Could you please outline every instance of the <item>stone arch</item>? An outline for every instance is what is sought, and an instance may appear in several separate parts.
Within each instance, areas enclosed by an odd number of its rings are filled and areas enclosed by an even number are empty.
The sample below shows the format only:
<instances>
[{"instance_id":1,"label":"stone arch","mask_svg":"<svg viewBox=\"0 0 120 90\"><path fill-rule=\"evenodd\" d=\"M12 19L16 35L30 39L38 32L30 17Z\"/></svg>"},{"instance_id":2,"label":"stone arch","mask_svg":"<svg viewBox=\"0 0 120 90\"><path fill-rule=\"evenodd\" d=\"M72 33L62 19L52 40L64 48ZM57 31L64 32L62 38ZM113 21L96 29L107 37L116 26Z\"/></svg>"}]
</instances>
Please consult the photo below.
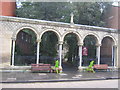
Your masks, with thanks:
<instances>
[{"instance_id":1,"label":"stone arch","mask_svg":"<svg viewBox=\"0 0 120 90\"><path fill-rule=\"evenodd\" d=\"M96 40L96 44L101 44L99 36L95 33L87 33L87 35L86 33L82 39L83 42L85 38L89 35L90 35L94 36Z\"/></svg>"},{"instance_id":2,"label":"stone arch","mask_svg":"<svg viewBox=\"0 0 120 90\"><path fill-rule=\"evenodd\" d=\"M111 35L107 34L105 35L104 35L100 42L102 43L102 40L107 37L111 38L113 41L115 46L116 44L117 46L117 40Z\"/></svg>"},{"instance_id":3,"label":"stone arch","mask_svg":"<svg viewBox=\"0 0 120 90\"><path fill-rule=\"evenodd\" d=\"M116 61L115 57L116 49L117 48L113 47L117 45L117 41L116 40L112 35L107 34L103 36L101 40L101 58L100 63L103 64L104 63L109 65L110 66L114 66Z\"/></svg>"},{"instance_id":4,"label":"stone arch","mask_svg":"<svg viewBox=\"0 0 120 90\"><path fill-rule=\"evenodd\" d=\"M83 43L84 41L83 46L83 47L87 48L87 55L84 55L83 53L83 59L82 57L83 62L82 65L84 66L88 66L90 62L91 59L95 61L96 64L98 62L97 59L98 58L100 57L97 55L97 51L98 51L96 46L100 45L101 44L100 41L99 37L96 33L90 32L86 34L85 34L83 38ZM88 37L88 38L87 39L87 37ZM91 44L91 42L92 42L92 43Z\"/></svg>"},{"instance_id":5,"label":"stone arch","mask_svg":"<svg viewBox=\"0 0 120 90\"><path fill-rule=\"evenodd\" d=\"M62 41L64 41L65 36L68 34L72 33L76 35L77 36L78 44L82 44L84 43L80 40L82 40L81 35L77 32L76 32L70 31L72 32L65 32L62 37Z\"/></svg>"},{"instance_id":6,"label":"stone arch","mask_svg":"<svg viewBox=\"0 0 120 90\"><path fill-rule=\"evenodd\" d=\"M40 39L41 39L44 33L50 31L54 32L57 36L58 37L58 41L62 40L61 39L61 36L59 32L57 30L53 29L46 29L42 30L42 32L40 34Z\"/></svg>"},{"instance_id":7,"label":"stone arch","mask_svg":"<svg viewBox=\"0 0 120 90\"><path fill-rule=\"evenodd\" d=\"M37 30L32 27L28 26L23 26L14 31L12 37L12 41L14 38L14 46L12 43L13 46L11 47L14 47L14 50L12 51L16 52L14 60L14 64L15 66L20 65L29 65L36 62L36 61L35 57L34 59L32 58L28 58L31 56L36 56L34 51L38 50L35 48L37 47L34 47L36 44L39 37ZM23 33L24 31L22 30L26 30L26 29L30 31L32 31L32 34L33 32L35 37L34 41L35 43L34 44L30 42L33 41L30 35L31 34L27 34L25 33L23 34ZM26 36L23 36L24 38L25 39L21 38L21 35L24 35ZM27 58L22 58L25 57L28 56ZM21 31L22 31L23 31L22 33Z\"/></svg>"},{"instance_id":8,"label":"stone arch","mask_svg":"<svg viewBox=\"0 0 120 90\"><path fill-rule=\"evenodd\" d=\"M39 40L39 35L37 30L30 26L23 26L13 32L12 37L12 38L16 39L17 38L17 34L22 30L25 29L29 29L33 31L36 35L37 40Z\"/></svg>"},{"instance_id":9,"label":"stone arch","mask_svg":"<svg viewBox=\"0 0 120 90\"><path fill-rule=\"evenodd\" d=\"M70 31L63 32L65 33L63 34L62 39L63 43L64 41L63 46L63 54L62 55L63 59L62 59L64 66L65 66L68 67L66 66L70 66L65 63L68 63L72 65L74 64L74 67L77 67L73 69L77 69L77 68L79 64L79 62L78 64L79 60L80 48L78 47L82 47L83 43L84 42L81 42L82 37L81 36L78 32L70 30ZM66 41L70 41L71 43L71 40L73 44L74 42L74 44L72 47L71 44L68 42ZM73 37L67 37L68 35L69 36L70 35ZM67 38L68 38L70 39L66 39L65 40L66 36ZM70 48L72 48L72 52L71 49ZM64 67L62 67L64 68L66 67Z\"/></svg>"}]
</instances>

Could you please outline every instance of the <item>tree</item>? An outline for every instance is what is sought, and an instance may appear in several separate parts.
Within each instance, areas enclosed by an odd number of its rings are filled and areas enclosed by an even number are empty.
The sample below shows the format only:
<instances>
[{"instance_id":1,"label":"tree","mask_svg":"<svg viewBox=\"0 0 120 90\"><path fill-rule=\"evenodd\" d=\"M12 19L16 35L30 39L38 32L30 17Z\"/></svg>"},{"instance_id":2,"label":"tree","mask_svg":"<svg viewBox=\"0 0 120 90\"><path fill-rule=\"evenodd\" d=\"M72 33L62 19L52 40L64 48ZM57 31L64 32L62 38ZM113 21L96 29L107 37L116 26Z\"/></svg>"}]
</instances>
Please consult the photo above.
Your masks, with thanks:
<instances>
[{"instance_id":1,"label":"tree","mask_svg":"<svg viewBox=\"0 0 120 90\"><path fill-rule=\"evenodd\" d=\"M22 2L22 6L19 8L17 8L16 12L16 16L20 17L36 19L46 20L55 21L64 22L69 23L70 21L70 13L73 12L75 17L74 18L74 22L77 24L91 25L98 26L104 26L105 24L103 20L103 16L106 10L112 3L108 2L75 2L71 4L72 3L66 2Z\"/></svg>"},{"instance_id":2,"label":"tree","mask_svg":"<svg viewBox=\"0 0 120 90\"><path fill-rule=\"evenodd\" d=\"M57 50L56 46L58 41L56 34L53 32L45 32L47 33L43 33L45 34L43 35L41 44L40 48L40 52L42 56L47 56L56 57L57 51Z\"/></svg>"},{"instance_id":3,"label":"tree","mask_svg":"<svg viewBox=\"0 0 120 90\"><path fill-rule=\"evenodd\" d=\"M63 21L68 22L68 14L71 14L68 12L70 12L69 8L68 3L62 2L32 2L34 3L26 2L22 2L22 4L21 8L17 8L16 13L17 16L20 17L28 18L37 19L45 20L56 21Z\"/></svg>"},{"instance_id":4,"label":"tree","mask_svg":"<svg viewBox=\"0 0 120 90\"><path fill-rule=\"evenodd\" d=\"M77 35L72 34L68 34L65 38L65 42L67 42L69 50L68 51L67 55L68 61L66 62L73 63L74 61L76 56L77 58L78 54L78 50L77 41L78 43L76 36ZM72 43L71 44L71 42L72 42Z\"/></svg>"}]
</instances>

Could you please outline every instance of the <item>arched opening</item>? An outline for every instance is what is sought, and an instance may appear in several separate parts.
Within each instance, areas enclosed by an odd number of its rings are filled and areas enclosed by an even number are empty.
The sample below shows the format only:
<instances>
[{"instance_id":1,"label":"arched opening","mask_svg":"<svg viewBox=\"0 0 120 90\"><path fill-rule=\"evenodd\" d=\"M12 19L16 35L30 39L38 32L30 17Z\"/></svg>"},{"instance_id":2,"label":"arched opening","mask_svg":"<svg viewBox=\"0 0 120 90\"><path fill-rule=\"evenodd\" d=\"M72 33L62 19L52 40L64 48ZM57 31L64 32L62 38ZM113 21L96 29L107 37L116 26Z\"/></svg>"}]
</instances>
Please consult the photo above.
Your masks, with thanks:
<instances>
[{"instance_id":1,"label":"arched opening","mask_svg":"<svg viewBox=\"0 0 120 90\"><path fill-rule=\"evenodd\" d=\"M62 56L63 54L62 58L63 58L62 62L63 64L62 63L64 70L68 69L66 70L77 69L79 65L79 64L78 49L79 51L78 46L78 38L76 34L72 33L68 33L64 38L63 48L62 52L63 50Z\"/></svg>"},{"instance_id":2,"label":"arched opening","mask_svg":"<svg viewBox=\"0 0 120 90\"><path fill-rule=\"evenodd\" d=\"M97 61L96 56L96 43L97 41L95 36L91 35L87 35L84 40L83 51L83 52L82 56L83 54L82 59L82 66L88 66L91 60L94 60L96 64ZM85 54L84 52L84 47L86 50Z\"/></svg>"},{"instance_id":3,"label":"arched opening","mask_svg":"<svg viewBox=\"0 0 120 90\"><path fill-rule=\"evenodd\" d=\"M42 36L40 46L40 63L42 63L54 65L56 63L54 63L56 59L60 59L58 57L58 38L55 32L51 31L49 31L45 32Z\"/></svg>"},{"instance_id":4,"label":"arched opening","mask_svg":"<svg viewBox=\"0 0 120 90\"><path fill-rule=\"evenodd\" d=\"M31 64L35 64L36 62L36 49L37 51L36 46L36 34L30 29L27 28L20 30L17 35L15 46L15 60L14 65L17 66L27 66Z\"/></svg>"},{"instance_id":5,"label":"arched opening","mask_svg":"<svg viewBox=\"0 0 120 90\"><path fill-rule=\"evenodd\" d=\"M113 46L114 42L112 38L110 37L104 37L102 41L101 52L100 51L101 57L100 64L108 64L109 66L113 66L114 64L114 47Z\"/></svg>"}]
</instances>

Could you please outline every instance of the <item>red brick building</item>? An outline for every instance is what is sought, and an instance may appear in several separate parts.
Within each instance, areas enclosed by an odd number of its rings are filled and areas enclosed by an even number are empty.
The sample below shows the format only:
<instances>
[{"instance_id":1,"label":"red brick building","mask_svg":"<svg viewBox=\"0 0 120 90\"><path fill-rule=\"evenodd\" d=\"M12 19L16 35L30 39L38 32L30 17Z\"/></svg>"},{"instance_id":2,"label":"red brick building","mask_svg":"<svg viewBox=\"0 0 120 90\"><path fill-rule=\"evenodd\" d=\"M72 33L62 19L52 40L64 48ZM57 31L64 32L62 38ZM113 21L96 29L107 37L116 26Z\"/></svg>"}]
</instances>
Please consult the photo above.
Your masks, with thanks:
<instances>
[{"instance_id":1,"label":"red brick building","mask_svg":"<svg viewBox=\"0 0 120 90\"><path fill-rule=\"evenodd\" d=\"M32 38L31 40L32 36L27 33L25 33L25 32L21 30L18 34L17 36L16 45L17 46L18 46L23 54L28 55L26 54L31 54L32 52L31 47L33 46L30 45ZM0 3L0 15L3 16L11 16L15 17L16 15L15 16L16 6L16 2L12 0L1 0Z\"/></svg>"},{"instance_id":2,"label":"red brick building","mask_svg":"<svg viewBox=\"0 0 120 90\"><path fill-rule=\"evenodd\" d=\"M1 0L0 3L0 15L3 16L15 16L16 2L9 2L14 0L6 0L8 1Z\"/></svg>"},{"instance_id":3,"label":"red brick building","mask_svg":"<svg viewBox=\"0 0 120 90\"><path fill-rule=\"evenodd\" d=\"M111 6L107 12L106 11L105 17L105 21L107 24L106 28L107 27L109 28L120 29L120 24L119 26L120 22L120 7L118 6L112 6L111 4Z\"/></svg>"},{"instance_id":4,"label":"red brick building","mask_svg":"<svg viewBox=\"0 0 120 90\"><path fill-rule=\"evenodd\" d=\"M105 18L106 26L104 27L116 29L120 30L120 7L119 6L115 6L111 5L109 9L105 14ZM105 42L107 43L104 43L103 43L101 47L101 57L109 57L110 58L111 57L112 59L112 42L111 44L112 40L110 38L106 38ZM104 60L103 58L101 61ZM104 40L102 41L104 42ZM119 46L118 47L119 49ZM106 61L106 58L105 59Z\"/></svg>"}]
</instances>

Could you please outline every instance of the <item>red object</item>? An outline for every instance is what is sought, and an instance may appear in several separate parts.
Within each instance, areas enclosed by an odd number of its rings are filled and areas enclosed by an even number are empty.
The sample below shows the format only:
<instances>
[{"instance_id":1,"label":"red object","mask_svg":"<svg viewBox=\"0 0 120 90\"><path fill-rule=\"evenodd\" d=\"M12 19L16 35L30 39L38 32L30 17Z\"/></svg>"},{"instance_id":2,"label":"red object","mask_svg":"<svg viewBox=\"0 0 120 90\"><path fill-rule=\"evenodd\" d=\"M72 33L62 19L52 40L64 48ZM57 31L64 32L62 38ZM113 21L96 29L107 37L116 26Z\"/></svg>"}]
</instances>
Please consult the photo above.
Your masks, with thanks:
<instances>
[{"instance_id":1,"label":"red object","mask_svg":"<svg viewBox=\"0 0 120 90\"><path fill-rule=\"evenodd\" d=\"M108 69L108 65L106 64L99 64L101 65L95 64L93 67L93 68L98 69Z\"/></svg>"},{"instance_id":2,"label":"red object","mask_svg":"<svg viewBox=\"0 0 120 90\"><path fill-rule=\"evenodd\" d=\"M0 0L0 15L3 16L15 16L16 4L17 3L12 0Z\"/></svg>"},{"instance_id":3,"label":"red object","mask_svg":"<svg viewBox=\"0 0 120 90\"><path fill-rule=\"evenodd\" d=\"M52 72L51 65L52 64L31 64L31 70L32 72L39 71L47 71Z\"/></svg>"},{"instance_id":4,"label":"red object","mask_svg":"<svg viewBox=\"0 0 120 90\"><path fill-rule=\"evenodd\" d=\"M89 55L88 54L88 50L87 47L83 47L82 51L82 55L85 56Z\"/></svg>"}]
</instances>

